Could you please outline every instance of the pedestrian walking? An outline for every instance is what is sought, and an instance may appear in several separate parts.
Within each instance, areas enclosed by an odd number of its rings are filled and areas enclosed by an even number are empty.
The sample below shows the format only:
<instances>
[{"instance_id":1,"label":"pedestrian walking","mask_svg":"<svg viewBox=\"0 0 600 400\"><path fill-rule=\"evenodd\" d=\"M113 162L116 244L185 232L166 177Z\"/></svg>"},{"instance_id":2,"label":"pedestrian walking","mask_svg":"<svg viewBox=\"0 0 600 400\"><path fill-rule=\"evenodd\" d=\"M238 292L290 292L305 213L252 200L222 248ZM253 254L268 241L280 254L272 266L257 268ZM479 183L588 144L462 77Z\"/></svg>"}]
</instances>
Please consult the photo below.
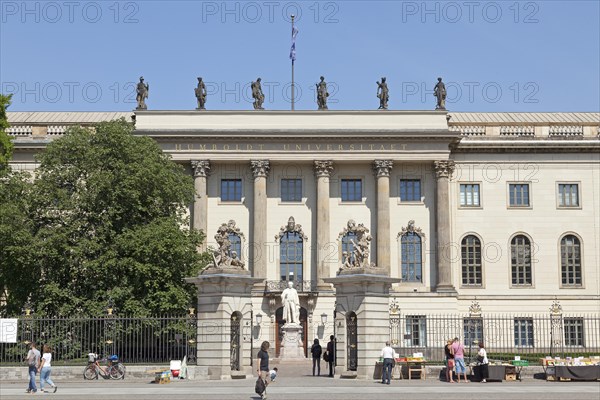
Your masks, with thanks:
<instances>
[{"instance_id":1,"label":"pedestrian walking","mask_svg":"<svg viewBox=\"0 0 600 400\"><path fill-rule=\"evenodd\" d=\"M329 377L334 377L335 373L335 337L331 334L330 339L330 340L327 345L327 359L329 367Z\"/></svg>"},{"instance_id":2,"label":"pedestrian walking","mask_svg":"<svg viewBox=\"0 0 600 400\"><path fill-rule=\"evenodd\" d=\"M461 381L460 374L462 373L464 378L464 382L467 383L469 382L467 378L465 361L464 360L464 346L460 342L458 337L453 339L453 343L451 347L454 358L455 365L457 377L457 382L460 383Z\"/></svg>"},{"instance_id":3,"label":"pedestrian walking","mask_svg":"<svg viewBox=\"0 0 600 400\"><path fill-rule=\"evenodd\" d=\"M29 384L26 392L32 394L37 392L36 381L36 376L40 362L41 355L39 351L36 347L36 343L31 341L30 347L26 359L28 365L29 379Z\"/></svg>"},{"instance_id":4,"label":"pedestrian walking","mask_svg":"<svg viewBox=\"0 0 600 400\"><path fill-rule=\"evenodd\" d=\"M311 349L312 359L312 375L315 376L315 369L317 369L317 376L320 376L320 361L322 353L322 348L319 343L319 339L315 338L314 341L313 345Z\"/></svg>"},{"instance_id":5,"label":"pedestrian walking","mask_svg":"<svg viewBox=\"0 0 600 400\"><path fill-rule=\"evenodd\" d=\"M381 353L381 357L383 360L382 381L380 382L383 384L390 384L391 377L394 360L394 349L390 346L390 342L386 341L385 347L383 347Z\"/></svg>"},{"instance_id":6,"label":"pedestrian walking","mask_svg":"<svg viewBox=\"0 0 600 400\"><path fill-rule=\"evenodd\" d=\"M43 392L49 392L49 390L44 390L44 384L45 382L50 385L53 389L53 393L57 392L57 387L51 379L50 377L51 373L51 362L52 358L51 349L49 345L43 345L43 352L38 370L40 373L40 390Z\"/></svg>"},{"instance_id":7,"label":"pedestrian walking","mask_svg":"<svg viewBox=\"0 0 600 400\"><path fill-rule=\"evenodd\" d=\"M446 375L446 381L450 383L457 383L453 380L454 360L454 356L451 348L453 343L453 339L448 339L445 347L444 348L445 353Z\"/></svg>"},{"instance_id":8,"label":"pedestrian walking","mask_svg":"<svg viewBox=\"0 0 600 400\"><path fill-rule=\"evenodd\" d=\"M483 342L479 342L479 349L477 359L479 366L482 380L479 382L486 383L488 378L489 378L489 371L488 367L489 361L487 357L487 353L485 349L484 344Z\"/></svg>"},{"instance_id":9,"label":"pedestrian walking","mask_svg":"<svg viewBox=\"0 0 600 400\"><path fill-rule=\"evenodd\" d=\"M269 341L263 341L260 349L257 355L257 360L256 360L258 379L262 380L264 385L264 389L261 393L257 393L261 396L261 399L266 400L266 388L268 384L267 379L269 372L269 357L268 350L270 346Z\"/></svg>"}]
</instances>

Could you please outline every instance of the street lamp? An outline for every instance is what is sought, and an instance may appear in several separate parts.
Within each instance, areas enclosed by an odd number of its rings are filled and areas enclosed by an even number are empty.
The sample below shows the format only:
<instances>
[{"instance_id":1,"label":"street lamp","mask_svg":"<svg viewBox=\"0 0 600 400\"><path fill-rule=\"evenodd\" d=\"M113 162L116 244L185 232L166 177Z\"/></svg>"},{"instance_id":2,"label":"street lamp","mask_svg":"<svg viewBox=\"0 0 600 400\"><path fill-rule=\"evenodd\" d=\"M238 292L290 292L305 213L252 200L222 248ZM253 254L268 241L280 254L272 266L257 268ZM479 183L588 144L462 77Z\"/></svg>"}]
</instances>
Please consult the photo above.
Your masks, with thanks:
<instances>
[{"instance_id":1,"label":"street lamp","mask_svg":"<svg viewBox=\"0 0 600 400\"><path fill-rule=\"evenodd\" d=\"M322 313L324 314L321 314L321 321L322 325L325 325L327 323L327 319L328 317L326 313Z\"/></svg>"},{"instance_id":2,"label":"street lamp","mask_svg":"<svg viewBox=\"0 0 600 400\"><path fill-rule=\"evenodd\" d=\"M115 307L114 306L114 301L111 299L113 298L109 298L107 302L107 304L106 311L109 316L112 316Z\"/></svg>"},{"instance_id":3,"label":"street lamp","mask_svg":"<svg viewBox=\"0 0 600 400\"><path fill-rule=\"evenodd\" d=\"M258 313L256 315L256 323L259 327L261 325L262 319L262 314Z\"/></svg>"}]
</instances>

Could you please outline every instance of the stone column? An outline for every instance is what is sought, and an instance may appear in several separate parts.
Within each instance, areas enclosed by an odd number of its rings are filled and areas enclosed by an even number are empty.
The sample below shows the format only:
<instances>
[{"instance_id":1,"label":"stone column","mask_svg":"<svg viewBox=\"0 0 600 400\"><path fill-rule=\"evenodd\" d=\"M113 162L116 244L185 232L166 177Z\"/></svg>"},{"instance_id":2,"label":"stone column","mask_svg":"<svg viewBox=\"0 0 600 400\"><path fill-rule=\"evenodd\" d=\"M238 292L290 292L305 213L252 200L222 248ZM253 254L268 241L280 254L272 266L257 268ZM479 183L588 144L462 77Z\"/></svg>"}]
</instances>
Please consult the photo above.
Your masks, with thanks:
<instances>
[{"instance_id":1,"label":"stone column","mask_svg":"<svg viewBox=\"0 0 600 400\"><path fill-rule=\"evenodd\" d=\"M209 160L192 160L191 164L193 172L195 192L193 207L193 215L192 226L194 229L202 231L205 235L205 239L198 249L201 252L205 251L208 245L206 245L208 236L207 227L207 211L208 205L207 182L211 167Z\"/></svg>"},{"instance_id":2,"label":"stone column","mask_svg":"<svg viewBox=\"0 0 600 400\"><path fill-rule=\"evenodd\" d=\"M330 193L330 177L333 170L333 161L314 161L314 168L317 181L317 221L316 225L317 239L317 287L321 290L331 290L331 285L322 280L330 277L330 265L326 261L329 253L330 233L330 213L329 209Z\"/></svg>"},{"instance_id":3,"label":"stone column","mask_svg":"<svg viewBox=\"0 0 600 400\"><path fill-rule=\"evenodd\" d=\"M455 293L456 291L452 283L452 269L450 249L451 237L450 214L449 189L449 179L455 169L454 161L450 160L434 161L434 167L436 175L436 214L437 236L437 247L436 251L437 261L437 282L436 291Z\"/></svg>"},{"instance_id":4,"label":"stone column","mask_svg":"<svg viewBox=\"0 0 600 400\"><path fill-rule=\"evenodd\" d=\"M267 242L267 222L266 218L267 210L267 191L266 193L267 178L270 168L270 164L269 160L252 160L250 162L254 179L253 224L253 235L251 244L252 252L252 271L255 278L266 279L268 257L266 244Z\"/></svg>"},{"instance_id":5,"label":"stone column","mask_svg":"<svg viewBox=\"0 0 600 400\"><path fill-rule=\"evenodd\" d=\"M390 209L389 205L390 189L390 174L393 164L393 160L375 160L373 166L377 179L377 243L376 264L379 268L383 268L388 276L390 275L391 264L390 261Z\"/></svg>"}]
</instances>

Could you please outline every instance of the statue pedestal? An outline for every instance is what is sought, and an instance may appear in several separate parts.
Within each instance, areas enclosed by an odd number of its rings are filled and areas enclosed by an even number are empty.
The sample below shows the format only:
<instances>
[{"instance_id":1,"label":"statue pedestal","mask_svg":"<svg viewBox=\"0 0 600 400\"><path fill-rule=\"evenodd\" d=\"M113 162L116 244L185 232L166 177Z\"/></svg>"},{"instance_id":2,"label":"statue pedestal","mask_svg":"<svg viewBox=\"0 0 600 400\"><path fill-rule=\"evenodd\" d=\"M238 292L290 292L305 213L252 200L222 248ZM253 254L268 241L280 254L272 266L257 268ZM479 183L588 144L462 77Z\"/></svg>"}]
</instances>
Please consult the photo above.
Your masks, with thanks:
<instances>
[{"instance_id":1,"label":"statue pedestal","mask_svg":"<svg viewBox=\"0 0 600 400\"><path fill-rule=\"evenodd\" d=\"M337 374L355 376L366 379L373 379L375 364L386 341L390 339L389 330L390 323L389 306L389 292L393 283L399 283L402 279L394 278L382 274L354 273L347 272L336 277L323 279L325 282L333 284L336 290L336 300L337 304L335 321L337 341L336 356L336 364L341 370Z\"/></svg>"},{"instance_id":2,"label":"statue pedestal","mask_svg":"<svg viewBox=\"0 0 600 400\"><path fill-rule=\"evenodd\" d=\"M256 356L256 350L261 344L254 343L251 335L252 317L252 299L251 290L257 283L262 282L263 278L254 278L245 273L231 274L222 271L208 271L196 277L185 278L186 282L196 285L198 290L197 315L198 319L197 344L197 366L207 369L207 379L229 379L252 375L251 359Z\"/></svg>"},{"instance_id":3,"label":"statue pedestal","mask_svg":"<svg viewBox=\"0 0 600 400\"><path fill-rule=\"evenodd\" d=\"M282 327L283 335L281 345L280 358L281 360L290 359L305 359L302 338L303 329L301 325L294 323L287 323Z\"/></svg>"}]
</instances>

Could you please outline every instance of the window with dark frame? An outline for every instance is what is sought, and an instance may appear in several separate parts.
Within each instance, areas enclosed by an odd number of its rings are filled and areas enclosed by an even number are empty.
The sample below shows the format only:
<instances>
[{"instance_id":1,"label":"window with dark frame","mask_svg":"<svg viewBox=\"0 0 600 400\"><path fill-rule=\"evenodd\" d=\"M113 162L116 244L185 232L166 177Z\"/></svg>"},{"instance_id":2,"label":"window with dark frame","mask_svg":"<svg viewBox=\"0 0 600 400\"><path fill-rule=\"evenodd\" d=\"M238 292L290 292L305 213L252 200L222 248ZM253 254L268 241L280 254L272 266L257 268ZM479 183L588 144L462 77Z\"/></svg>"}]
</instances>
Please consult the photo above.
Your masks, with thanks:
<instances>
[{"instance_id":1,"label":"window with dark frame","mask_svg":"<svg viewBox=\"0 0 600 400\"><path fill-rule=\"evenodd\" d=\"M422 197L421 192L421 179L400 179L400 202L420 202Z\"/></svg>"},{"instance_id":2,"label":"window with dark frame","mask_svg":"<svg viewBox=\"0 0 600 400\"><path fill-rule=\"evenodd\" d=\"M345 264L348 257L350 259L350 263L353 263L355 259L354 251L354 245L356 238L356 233L352 232L347 232L342 238L342 263Z\"/></svg>"},{"instance_id":3,"label":"window with dark frame","mask_svg":"<svg viewBox=\"0 0 600 400\"><path fill-rule=\"evenodd\" d=\"M408 232L401 236L401 277L404 282L422 282L422 241L420 236L414 232Z\"/></svg>"},{"instance_id":4,"label":"window with dark frame","mask_svg":"<svg viewBox=\"0 0 600 400\"><path fill-rule=\"evenodd\" d=\"M460 207L480 207L480 184L460 184Z\"/></svg>"},{"instance_id":5,"label":"window with dark frame","mask_svg":"<svg viewBox=\"0 0 600 400\"><path fill-rule=\"evenodd\" d=\"M566 235L561 240L560 246L561 252L561 279L562 285L569 286L582 286L582 280L581 251L581 245L579 239L574 235Z\"/></svg>"},{"instance_id":6,"label":"window with dark frame","mask_svg":"<svg viewBox=\"0 0 600 400\"><path fill-rule=\"evenodd\" d=\"M566 183L558 185L558 203L559 207L569 208L570 207L579 207L579 185L576 183Z\"/></svg>"},{"instance_id":7,"label":"window with dark frame","mask_svg":"<svg viewBox=\"0 0 600 400\"><path fill-rule=\"evenodd\" d=\"M341 179L341 200L344 202L358 202L362 201L362 179Z\"/></svg>"},{"instance_id":8,"label":"window with dark frame","mask_svg":"<svg viewBox=\"0 0 600 400\"><path fill-rule=\"evenodd\" d=\"M462 239L461 246L462 281L462 284L466 286L482 286L482 266L481 241L475 235L469 235Z\"/></svg>"},{"instance_id":9,"label":"window with dark frame","mask_svg":"<svg viewBox=\"0 0 600 400\"><path fill-rule=\"evenodd\" d=\"M281 238L280 245L280 272L281 280L286 281L302 281L303 277L303 239L299 232L285 232Z\"/></svg>"},{"instance_id":10,"label":"window with dark frame","mask_svg":"<svg viewBox=\"0 0 600 400\"><path fill-rule=\"evenodd\" d=\"M511 241L511 267L512 285L521 285L525 286L532 285L532 274L531 251L531 242L525 235L516 235Z\"/></svg>"},{"instance_id":11,"label":"window with dark frame","mask_svg":"<svg viewBox=\"0 0 600 400\"><path fill-rule=\"evenodd\" d=\"M298 202L302 201L302 179L293 179L285 178L281 180L281 200L285 202Z\"/></svg>"},{"instance_id":12,"label":"window with dark frame","mask_svg":"<svg viewBox=\"0 0 600 400\"><path fill-rule=\"evenodd\" d=\"M406 317L406 333L407 337L405 345L415 347L427 347L427 336L426 317L419 315L410 315Z\"/></svg>"},{"instance_id":13,"label":"window with dark frame","mask_svg":"<svg viewBox=\"0 0 600 400\"><path fill-rule=\"evenodd\" d=\"M228 236L231 245L228 254L231 258L234 251L235 251L239 259L240 257L241 259L241 238L238 234L232 233L228 234Z\"/></svg>"},{"instance_id":14,"label":"window with dark frame","mask_svg":"<svg viewBox=\"0 0 600 400\"><path fill-rule=\"evenodd\" d=\"M533 319L527 318L514 318L514 342L516 347L534 347L534 340Z\"/></svg>"},{"instance_id":15,"label":"window with dark frame","mask_svg":"<svg viewBox=\"0 0 600 400\"><path fill-rule=\"evenodd\" d=\"M584 322L583 318L563 318L564 337L566 346L583 347L585 346L584 327Z\"/></svg>"},{"instance_id":16,"label":"window with dark frame","mask_svg":"<svg viewBox=\"0 0 600 400\"><path fill-rule=\"evenodd\" d=\"M242 197L242 179L221 179L221 201L241 201Z\"/></svg>"},{"instance_id":17,"label":"window with dark frame","mask_svg":"<svg viewBox=\"0 0 600 400\"><path fill-rule=\"evenodd\" d=\"M471 346L475 346L479 343L484 342L483 318L463 318L464 340L464 345L467 347Z\"/></svg>"},{"instance_id":18,"label":"window with dark frame","mask_svg":"<svg viewBox=\"0 0 600 400\"><path fill-rule=\"evenodd\" d=\"M530 207L530 185L527 183L516 183L514 184L509 184L509 203L510 207Z\"/></svg>"}]
</instances>

